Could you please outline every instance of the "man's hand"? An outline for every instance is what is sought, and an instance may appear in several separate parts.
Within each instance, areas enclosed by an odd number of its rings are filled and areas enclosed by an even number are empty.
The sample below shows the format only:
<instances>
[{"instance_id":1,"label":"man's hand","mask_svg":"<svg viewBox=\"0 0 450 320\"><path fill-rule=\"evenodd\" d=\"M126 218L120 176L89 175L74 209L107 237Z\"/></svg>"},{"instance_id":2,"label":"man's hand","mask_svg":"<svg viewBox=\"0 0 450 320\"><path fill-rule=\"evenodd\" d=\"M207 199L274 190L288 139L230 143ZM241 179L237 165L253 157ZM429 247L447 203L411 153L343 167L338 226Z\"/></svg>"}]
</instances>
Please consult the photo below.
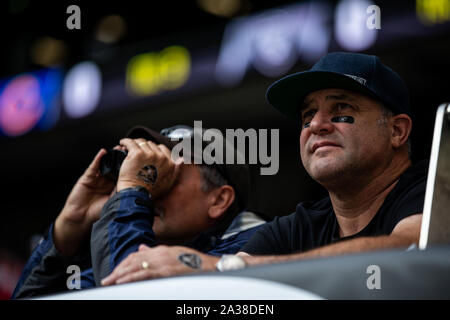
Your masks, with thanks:
<instances>
[{"instance_id":1,"label":"man's hand","mask_svg":"<svg viewBox=\"0 0 450 320\"><path fill-rule=\"evenodd\" d=\"M201 253L195 250L186 247L176 246L158 246L154 248L150 248L142 244L138 251L131 254L118 265L109 276L103 279L101 283L105 286L108 285L165 277L189 273L205 271L211 271L215 270L215 266L219 258Z\"/></svg>"},{"instance_id":2,"label":"man's hand","mask_svg":"<svg viewBox=\"0 0 450 320\"><path fill-rule=\"evenodd\" d=\"M55 245L61 254L68 256L75 254L77 252L82 241L89 231L93 223L100 218L101 211L103 206L113 192L115 184L111 181L101 176L99 172L100 160L106 153L106 149L101 149L97 154L92 162L81 177L77 181L67 199L63 209L57 218L54 225L53 236Z\"/></svg>"},{"instance_id":3,"label":"man's hand","mask_svg":"<svg viewBox=\"0 0 450 320\"><path fill-rule=\"evenodd\" d=\"M143 186L148 190L154 199L169 191L178 176L182 160L175 162L171 159L171 152L165 145L157 145L153 142L142 139L132 139L127 138L120 140L120 144L128 149L128 154L122 164L119 174L117 185L117 192L126 188L138 186Z\"/></svg>"}]
</instances>

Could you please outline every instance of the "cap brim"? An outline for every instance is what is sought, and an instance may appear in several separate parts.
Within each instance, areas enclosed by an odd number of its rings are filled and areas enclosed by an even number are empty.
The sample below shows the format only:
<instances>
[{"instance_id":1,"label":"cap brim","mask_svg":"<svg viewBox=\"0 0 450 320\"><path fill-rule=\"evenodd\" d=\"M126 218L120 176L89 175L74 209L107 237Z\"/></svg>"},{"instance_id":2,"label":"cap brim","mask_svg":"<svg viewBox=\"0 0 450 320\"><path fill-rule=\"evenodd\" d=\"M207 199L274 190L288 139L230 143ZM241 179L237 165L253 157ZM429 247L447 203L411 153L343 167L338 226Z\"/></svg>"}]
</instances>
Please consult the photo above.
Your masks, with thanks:
<instances>
[{"instance_id":1,"label":"cap brim","mask_svg":"<svg viewBox=\"0 0 450 320\"><path fill-rule=\"evenodd\" d=\"M158 132L148 128L147 127L138 125L129 130L127 134L126 135L127 138L136 139L140 138L154 142L160 144L162 144L171 149L180 141L176 140L170 140L172 139L163 135L162 135Z\"/></svg>"},{"instance_id":2,"label":"cap brim","mask_svg":"<svg viewBox=\"0 0 450 320\"><path fill-rule=\"evenodd\" d=\"M277 81L270 86L267 91L266 97L269 103L285 115L291 118L300 119L299 109L305 97L310 93L321 89L334 88L346 89L364 94L377 99L379 98L369 89L357 81L345 75L338 73L322 71L306 71L289 75Z\"/></svg>"},{"instance_id":3,"label":"cap brim","mask_svg":"<svg viewBox=\"0 0 450 320\"><path fill-rule=\"evenodd\" d=\"M239 208L242 210L247 207L250 185L250 174L247 165L243 164L216 164L215 166L221 174L235 190ZM172 139L144 126L139 125L130 129L126 135L127 138L136 139L141 138L152 141L156 143L166 145L170 150L181 141ZM200 152L200 156L202 158L204 145L199 149L192 145L192 148L188 150L192 152L191 156L194 157L196 152ZM227 140L225 140L224 147L228 147L233 149L232 153L236 158L239 151L234 149L233 145ZM207 141L204 141L201 136L196 138L200 139L204 144L208 145ZM226 152L223 150L217 150L217 152ZM226 158L226 154L224 153L222 158ZM191 139L191 143L194 144L194 139Z\"/></svg>"}]
</instances>

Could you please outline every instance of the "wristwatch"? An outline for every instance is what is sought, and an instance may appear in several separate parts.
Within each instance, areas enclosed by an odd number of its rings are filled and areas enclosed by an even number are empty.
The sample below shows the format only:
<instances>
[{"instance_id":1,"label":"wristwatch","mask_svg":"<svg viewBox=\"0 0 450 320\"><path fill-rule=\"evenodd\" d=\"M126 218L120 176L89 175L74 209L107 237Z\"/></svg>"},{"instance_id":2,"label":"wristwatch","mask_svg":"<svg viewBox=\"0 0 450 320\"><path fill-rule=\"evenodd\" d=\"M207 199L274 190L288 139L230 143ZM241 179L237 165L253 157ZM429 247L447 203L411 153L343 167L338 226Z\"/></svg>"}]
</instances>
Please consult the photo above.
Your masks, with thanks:
<instances>
[{"instance_id":1,"label":"wristwatch","mask_svg":"<svg viewBox=\"0 0 450 320\"><path fill-rule=\"evenodd\" d=\"M245 261L242 257L235 255L228 254L224 254L221 258L217 263L216 265L216 269L221 272L226 271L242 269L246 267L247 265Z\"/></svg>"}]
</instances>

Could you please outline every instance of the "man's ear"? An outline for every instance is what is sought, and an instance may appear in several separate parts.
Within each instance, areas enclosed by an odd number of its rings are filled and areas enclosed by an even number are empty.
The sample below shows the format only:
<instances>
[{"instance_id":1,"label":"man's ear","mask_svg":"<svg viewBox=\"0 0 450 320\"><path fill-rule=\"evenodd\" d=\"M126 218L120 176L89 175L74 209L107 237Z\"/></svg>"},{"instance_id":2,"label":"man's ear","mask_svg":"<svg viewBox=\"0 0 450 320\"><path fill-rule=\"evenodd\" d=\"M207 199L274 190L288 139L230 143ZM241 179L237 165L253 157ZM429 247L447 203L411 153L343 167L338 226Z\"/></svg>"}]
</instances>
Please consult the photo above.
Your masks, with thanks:
<instances>
[{"instance_id":1,"label":"man's ear","mask_svg":"<svg viewBox=\"0 0 450 320\"><path fill-rule=\"evenodd\" d=\"M392 135L391 139L393 147L397 149L405 145L410 135L412 127L412 120L408 115L404 114L399 114L392 117Z\"/></svg>"},{"instance_id":2,"label":"man's ear","mask_svg":"<svg viewBox=\"0 0 450 320\"><path fill-rule=\"evenodd\" d=\"M224 185L211 191L212 203L208 210L208 214L211 219L217 219L221 217L231 205L235 198L235 193L233 188L229 185Z\"/></svg>"}]
</instances>

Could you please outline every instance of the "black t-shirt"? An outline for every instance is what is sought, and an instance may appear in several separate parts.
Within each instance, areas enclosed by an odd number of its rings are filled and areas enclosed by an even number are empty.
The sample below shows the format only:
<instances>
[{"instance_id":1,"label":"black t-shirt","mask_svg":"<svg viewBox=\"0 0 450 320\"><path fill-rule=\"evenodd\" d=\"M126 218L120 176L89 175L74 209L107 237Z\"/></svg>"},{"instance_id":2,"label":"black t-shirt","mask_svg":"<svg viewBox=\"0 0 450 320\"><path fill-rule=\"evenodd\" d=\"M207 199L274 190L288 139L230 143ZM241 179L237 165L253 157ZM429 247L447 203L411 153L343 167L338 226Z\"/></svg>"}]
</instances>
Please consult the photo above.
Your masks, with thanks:
<instances>
[{"instance_id":1,"label":"black t-shirt","mask_svg":"<svg viewBox=\"0 0 450 320\"><path fill-rule=\"evenodd\" d=\"M309 250L335 242L357 237L366 236L389 235L399 221L413 214L422 213L424 200L428 165L428 161L421 161L404 172L395 186L387 196L381 207L366 227L356 234L348 237L339 238L339 227L329 197L316 202L303 202L298 205L295 212L287 216L277 217L271 222L262 226L244 246L241 251L254 255L285 254Z\"/></svg>"}]
</instances>

